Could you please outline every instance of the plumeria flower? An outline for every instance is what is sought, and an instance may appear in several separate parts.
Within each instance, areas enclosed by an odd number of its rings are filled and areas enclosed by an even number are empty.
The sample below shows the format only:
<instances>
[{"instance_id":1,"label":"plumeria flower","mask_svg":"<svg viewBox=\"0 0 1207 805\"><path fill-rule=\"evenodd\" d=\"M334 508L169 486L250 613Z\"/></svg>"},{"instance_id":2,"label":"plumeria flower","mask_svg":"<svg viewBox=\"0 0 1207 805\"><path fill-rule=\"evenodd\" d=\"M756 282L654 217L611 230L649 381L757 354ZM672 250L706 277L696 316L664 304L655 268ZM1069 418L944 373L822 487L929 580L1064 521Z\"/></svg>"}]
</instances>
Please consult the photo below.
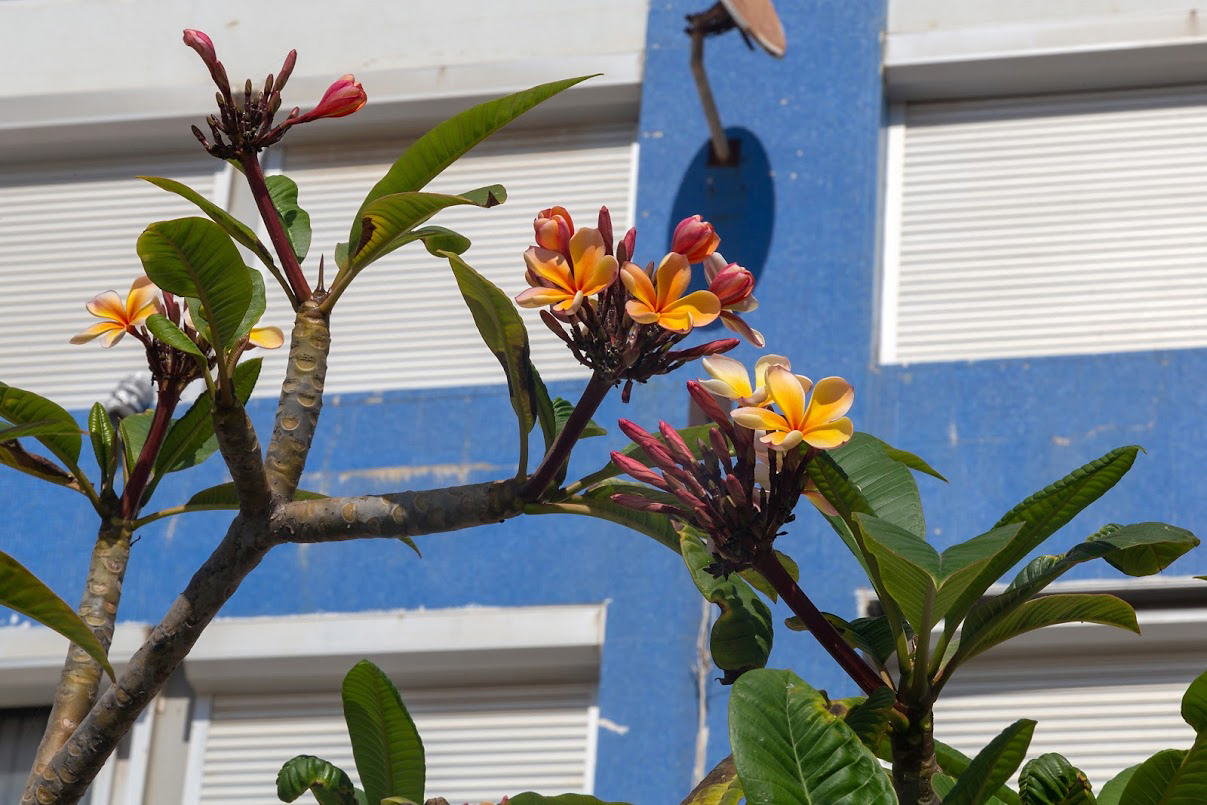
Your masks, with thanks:
<instances>
[{"instance_id":1,"label":"plumeria flower","mask_svg":"<svg viewBox=\"0 0 1207 805\"><path fill-rule=\"evenodd\" d=\"M586 298L611 286L616 280L618 269L617 258L607 253L604 241L598 229L584 228L574 233L569 242L569 260L558 252L538 246L531 247L523 254L529 271L527 277L532 287L519 294L515 300L521 307L536 308L552 304L555 311L569 315L578 311Z\"/></svg>"},{"instance_id":2,"label":"plumeria flower","mask_svg":"<svg viewBox=\"0 0 1207 805\"><path fill-rule=\"evenodd\" d=\"M713 253L719 244L719 237L710 223L703 221L702 216L697 214L684 219L676 226L672 238L671 250L687 257L690 263L695 263L703 261Z\"/></svg>"},{"instance_id":3,"label":"plumeria flower","mask_svg":"<svg viewBox=\"0 0 1207 805\"><path fill-rule=\"evenodd\" d=\"M853 433L853 423L845 415L853 403L853 387L845 380L838 377L825 377L814 386L809 380L792 374L790 370L780 366L773 366L766 372L766 384L772 399L783 415L762 407L741 407L732 412L733 421L750 429L768 431L760 440L779 452L790 450L803 442L818 449L831 449L845 444ZM811 387L813 393L806 406L806 399Z\"/></svg>"},{"instance_id":4,"label":"plumeria flower","mask_svg":"<svg viewBox=\"0 0 1207 805\"><path fill-rule=\"evenodd\" d=\"M569 250L569 243L574 231L572 219L569 213L564 207L557 206L540 211L534 221L535 238L538 246L562 254L567 254ZM610 239L601 235L602 239L606 242Z\"/></svg>"},{"instance_id":5,"label":"plumeria flower","mask_svg":"<svg viewBox=\"0 0 1207 805\"><path fill-rule=\"evenodd\" d=\"M773 366L782 366L788 369L792 368L789 359L783 356L770 354L760 357L754 366L754 378L757 385L753 385L750 376L742 363L732 358L717 355L704 358L701 363L711 379L700 381L701 385L717 396L736 401L740 406L754 406L765 407L771 404L770 396L766 388L765 381L767 371Z\"/></svg>"},{"instance_id":6,"label":"plumeria flower","mask_svg":"<svg viewBox=\"0 0 1207 805\"><path fill-rule=\"evenodd\" d=\"M721 303L720 319L725 327L741 335L756 347L762 348L766 342L760 332L752 328L736 314L751 312L758 308L758 303L752 294L754 283L754 278L751 272L736 263L727 263L720 253L714 252L705 259L703 265L709 285L708 290L716 295Z\"/></svg>"},{"instance_id":7,"label":"plumeria flower","mask_svg":"<svg viewBox=\"0 0 1207 805\"><path fill-rule=\"evenodd\" d=\"M657 270L654 282L640 266L627 262L621 269L621 277L632 298L626 304L626 311L633 320L642 324L656 324L674 333L686 334L695 327L708 324L716 319L720 311L720 302L714 294L708 291L697 291L683 296L690 283L690 261L683 254L671 252L664 257Z\"/></svg>"},{"instance_id":8,"label":"plumeria flower","mask_svg":"<svg viewBox=\"0 0 1207 805\"><path fill-rule=\"evenodd\" d=\"M158 289L147 276L142 276L135 280L124 302L116 292L111 290L101 293L87 303L86 307L89 312L102 320L69 340L73 344L83 344L103 335L102 347L111 347L119 341L126 332L134 333L135 329L143 324L151 314L164 312L158 297Z\"/></svg>"}]
</instances>

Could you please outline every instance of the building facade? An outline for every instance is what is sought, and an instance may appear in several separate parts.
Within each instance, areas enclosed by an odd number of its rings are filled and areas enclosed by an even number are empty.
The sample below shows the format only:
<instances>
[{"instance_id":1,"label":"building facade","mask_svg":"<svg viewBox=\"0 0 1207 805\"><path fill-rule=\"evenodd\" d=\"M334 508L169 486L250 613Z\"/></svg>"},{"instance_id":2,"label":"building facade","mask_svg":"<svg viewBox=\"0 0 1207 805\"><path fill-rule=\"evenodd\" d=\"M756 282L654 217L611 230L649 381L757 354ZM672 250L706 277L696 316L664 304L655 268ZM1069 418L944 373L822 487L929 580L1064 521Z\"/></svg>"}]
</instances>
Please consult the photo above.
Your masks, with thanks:
<instances>
[{"instance_id":1,"label":"building facade","mask_svg":"<svg viewBox=\"0 0 1207 805\"><path fill-rule=\"evenodd\" d=\"M538 2L363 4L256 5L37 0L0 7L0 51L19 80L0 91L0 380L48 395L81 414L141 361L138 348L66 345L88 322L82 303L107 287L122 291L139 268L132 243L147 223L194 212L134 175L180 178L250 222L255 210L228 170L200 152L187 133L209 106L205 72L178 38L185 26L210 32L233 78L273 71L290 46L300 51L287 102L305 107L337 76L353 71L371 98L360 114L299 129L268 166L295 179L314 222L314 253L331 250L363 194L416 134L467 104L555 78L603 72L488 141L432 185L453 192L499 181L510 190L506 205L442 218L476 241L466 259L515 294L535 211L562 203L582 222L607 203L620 228L637 225L639 255L659 258L678 219L699 211L719 229L723 254L756 272L761 306L749 319L800 372L854 382L856 427L925 457L951 481L919 480L937 548L984 531L1020 499L1116 446L1138 442L1149 450L1121 485L1050 541L1044 552L1063 551L1106 523L1161 520L1199 531L1207 509L1196 489L1207 334L1197 314L1207 294L1207 221L1197 174L1207 163L1207 93L1194 66L1207 48L1195 11L1171 2L947 3L917 0L780 3L789 52L777 62L730 34L707 42L705 59L721 118L740 147L737 166L709 165L708 132L689 70L683 14L704 10L688 2L581 2L554 14ZM709 767L726 754L726 691L698 655L708 615L677 556L644 537L599 520L535 516L419 540L422 559L396 540L279 547L252 573L95 786L93 804L272 802L275 768L297 753L315 753L350 767L336 696L343 672L370 656L398 681L429 745L432 794L480 800L528 789L584 792L643 805L678 801L691 787L700 755ZM508 477L518 454L503 374L477 337L444 264L406 249L366 271L335 313L327 400L303 487L328 494L378 493ZM1037 752L1061 747L1097 781L1162 747L1184 745L1176 705L1181 688L1207 665L1200 582L1207 560L1192 552L1159 580L1138 585L1090 563L1069 574L1069 586L1120 591L1138 604L1144 638L1065 626L989 655L949 690L952 706L939 714L938 737L972 751L1017 716L1038 716ZM83 500L9 472L0 478L9 529L3 547L70 601L78 596L96 523ZM220 538L228 516L214 512L166 519L139 532L125 586L114 658L127 658ZM0 702L8 720L35 732L62 659L63 640L17 622L0 633ZM802 584L823 610L854 617L868 604L857 565L821 519L800 518L781 546L807 569ZM610 398L596 417L611 433L580 445L570 473L592 471L622 442L615 419L686 424L689 369L637 388L629 405ZM780 630L772 660L838 697L855 691L807 637ZM585 375L532 317L533 357L553 393L575 400ZM226 477L217 459L163 483L153 507L171 506ZM250 411L262 434L270 427L284 356L270 355ZM1113 705L1099 732L1068 726L1105 701ZM1092 738L1128 743L1132 754L1105 752ZM268 323L288 326L284 305L269 306ZM1120 685L1143 684L1124 706Z\"/></svg>"}]
</instances>

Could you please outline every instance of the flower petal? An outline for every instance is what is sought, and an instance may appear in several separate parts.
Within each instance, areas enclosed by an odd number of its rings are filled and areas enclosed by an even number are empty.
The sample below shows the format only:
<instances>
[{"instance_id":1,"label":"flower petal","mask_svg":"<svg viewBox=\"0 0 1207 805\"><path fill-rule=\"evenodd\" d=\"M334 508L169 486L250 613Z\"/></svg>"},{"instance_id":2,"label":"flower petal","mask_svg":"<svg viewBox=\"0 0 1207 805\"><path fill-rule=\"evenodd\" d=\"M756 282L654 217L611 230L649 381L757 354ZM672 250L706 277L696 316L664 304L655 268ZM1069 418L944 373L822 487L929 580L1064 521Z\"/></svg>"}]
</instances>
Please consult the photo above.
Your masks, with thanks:
<instances>
[{"instance_id":1,"label":"flower petal","mask_svg":"<svg viewBox=\"0 0 1207 805\"><path fill-rule=\"evenodd\" d=\"M574 289L573 280L566 259L558 253L539 247L530 247L524 253L524 258L529 270L542 279L572 294Z\"/></svg>"},{"instance_id":2,"label":"flower petal","mask_svg":"<svg viewBox=\"0 0 1207 805\"><path fill-rule=\"evenodd\" d=\"M728 389L724 392L714 392L731 399L748 396L754 393L746 368L737 360L721 355L712 355L702 359L701 363L707 373L718 382ZM702 384L713 390L705 380Z\"/></svg>"},{"instance_id":3,"label":"flower petal","mask_svg":"<svg viewBox=\"0 0 1207 805\"><path fill-rule=\"evenodd\" d=\"M775 404L779 407L790 427L785 429L801 429L805 423L806 399L806 392L801 383L791 371L782 366L770 366L767 371L765 381L769 392Z\"/></svg>"},{"instance_id":4,"label":"flower petal","mask_svg":"<svg viewBox=\"0 0 1207 805\"><path fill-rule=\"evenodd\" d=\"M574 233L570 240L569 247L571 259L573 266L573 277L576 288L583 289L586 279L605 255L603 239L598 229L590 228L582 228Z\"/></svg>"},{"instance_id":5,"label":"flower petal","mask_svg":"<svg viewBox=\"0 0 1207 805\"><path fill-rule=\"evenodd\" d=\"M516 303L522 307L529 308L537 308L562 302L574 298L572 294L558 288L534 287L525 290L515 297Z\"/></svg>"},{"instance_id":6,"label":"flower petal","mask_svg":"<svg viewBox=\"0 0 1207 805\"><path fill-rule=\"evenodd\" d=\"M121 298L115 291L110 290L99 294L86 303L86 308L92 315L125 325L125 306Z\"/></svg>"},{"instance_id":7,"label":"flower petal","mask_svg":"<svg viewBox=\"0 0 1207 805\"><path fill-rule=\"evenodd\" d=\"M639 265L627 261L620 269L620 276L630 294L646 309L653 311L657 308L657 299L654 287L649 277Z\"/></svg>"},{"instance_id":8,"label":"flower petal","mask_svg":"<svg viewBox=\"0 0 1207 805\"><path fill-rule=\"evenodd\" d=\"M284 341L283 333L281 329L274 326L267 326L265 327L253 327L250 332L248 338L249 342L255 346L265 349L276 349L283 345Z\"/></svg>"},{"instance_id":9,"label":"flower petal","mask_svg":"<svg viewBox=\"0 0 1207 805\"><path fill-rule=\"evenodd\" d=\"M70 340L70 344L81 344L86 343L105 333L115 330L119 332L125 332L124 327L120 324L108 321L102 321L92 325L84 331L74 336Z\"/></svg>"},{"instance_id":10,"label":"flower petal","mask_svg":"<svg viewBox=\"0 0 1207 805\"><path fill-rule=\"evenodd\" d=\"M823 495L814 487L805 487L803 491L804 496L824 515L828 517L833 517L838 515L837 511Z\"/></svg>"},{"instance_id":11,"label":"flower petal","mask_svg":"<svg viewBox=\"0 0 1207 805\"><path fill-rule=\"evenodd\" d=\"M849 418L843 417L835 421L823 424L805 431L803 435L804 441L814 447L827 450L841 446L847 442L853 434L853 423Z\"/></svg>"},{"instance_id":12,"label":"flower petal","mask_svg":"<svg viewBox=\"0 0 1207 805\"><path fill-rule=\"evenodd\" d=\"M689 286L691 277L690 264L686 256L672 251L664 257L657 269L655 283L657 290L657 309L662 310L680 298Z\"/></svg>"},{"instance_id":13,"label":"flower petal","mask_svg":"<svg viewBox=\"0 0 1207 805\"><path fill-rule=\"evenodd\" d=\"M782 432L770 433L762 440L774 449L781 452L785 452L794 448L803 442L803 434L798 430L793 430L788 432Z\"/></svg>"},{"instance_id":14,"label":"flower petal","mask_svg":"<svg viewBox=\"0 0 1207 805\"><path fill-rule=\"evenodd\" d=\"M126 328L114 327L109 332L102 336L101 341L101 347L108 348L113 346L126 334Z\"/></svg>"},{"instance_id":15,"label":"flower petal","mask_svg":"<svg viewBox=\"0 0 1207 805\"><path fill-rule=\"evenodd\" d=\"M831 376L819 380L814 388L805 418L809 427L832 421L845 415L852 406L854 393L853 388L844 378Z\"/></svg>"},{"instance_id":16,"label":"flower petal","mask_svg":"<svg viewBox=\"0 0 1207 805\"><path fill-rule=\"evenodd\" d=\"M655 312L646 304L636 299L631 299L626 304L626 311L630 317L636 322L643 324L652 324L658 322L659 318L659 314Z\"/></svg>"},{"instance_id":17,"label":"flower petal","mask_svg":"<svg viewBox=\"0 0 1207 805\"><path fill-rule=\"evenodd\" d=\"M714 321L720 313L720 303L715 295L707 291L696 291L672 302L663 309L664 313L668 313L686 310L690 316L692 326L704 326Z\"/></svg>"},{"instance_id":18,"label":"flower petal","mask_svg":"<svg viewBox=\"0 0 1207 805\"><path fill-rule=\"evenodd\" d=\"M790 429L788 422L780 415L768 409L756 407L742 407L731 411L731 418L738 424L751 430L786 431Z\"/></svg>"},{"instance_id":19,"label":"flower petal","mask_svg":"<svg viewBox=\"0 0 1207 805\"><path fill-rule=\"evenodd\" d=\"M584 298L584 293L580 290L560 303L554 306L554 310L568 315L576 313L582 305Z\"/></svg>"},{"instance_id":20,"label":"flower petal","mask_svg":"<svg viewBox=\"0 0 1207 805\"><path fill-rule=\"evenodd\" d=\"M611 286L616 280L619 268L616 258L610 255L603 255L594 265L588 273L581 280L580 288L585 295L593 295Z\"/></svg>"},{"instance_id":21,"label":"flower petal","mask_svg":"<svg viewBox=\"0 0 1207 805\"><path fill-rule=\"evenodd\" d=\"M158 289L146 275L134 280L125 302L126 321L136 326L142 322L137 319L145 320L151 313L158 311ZM152 308L148 312L147 308Z\"/></svg>"}]
</instances>

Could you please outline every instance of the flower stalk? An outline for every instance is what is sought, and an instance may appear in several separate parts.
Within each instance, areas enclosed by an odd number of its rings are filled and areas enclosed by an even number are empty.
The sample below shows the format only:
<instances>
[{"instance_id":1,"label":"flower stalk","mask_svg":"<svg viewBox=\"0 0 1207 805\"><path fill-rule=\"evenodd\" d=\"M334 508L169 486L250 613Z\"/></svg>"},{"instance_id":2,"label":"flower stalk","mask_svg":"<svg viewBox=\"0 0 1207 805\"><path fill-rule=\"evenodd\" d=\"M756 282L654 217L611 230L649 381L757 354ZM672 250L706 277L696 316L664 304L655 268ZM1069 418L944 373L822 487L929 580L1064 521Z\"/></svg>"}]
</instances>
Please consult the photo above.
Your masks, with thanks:
<instances>
[{"instance_id":1,"label":"flower stalk","mask_svg":"<svg viewBox=\"0 0 1207 805\"><path fill-rule=\"evenodd\" d=\"M561 468L567 461L573 448L592 417L614 384L599 373L594 371L573 411L535 471L520 488L518 495L525 503L538 501Z\"/></svg>"},{"instance_id":2,"label":"flower stalk","mask_svg":"<svg viewBox=\"0 0 1207 805\"><path fill-rule=\"evenodd\" d=\"M246 179L290 287L288 291L292 307L297 310L300 303L312 297L312 292L290 243L280 218L272 201L257 153L252 150L239 154L239 163L243 168Z\"/></svg>"}]
</instances>

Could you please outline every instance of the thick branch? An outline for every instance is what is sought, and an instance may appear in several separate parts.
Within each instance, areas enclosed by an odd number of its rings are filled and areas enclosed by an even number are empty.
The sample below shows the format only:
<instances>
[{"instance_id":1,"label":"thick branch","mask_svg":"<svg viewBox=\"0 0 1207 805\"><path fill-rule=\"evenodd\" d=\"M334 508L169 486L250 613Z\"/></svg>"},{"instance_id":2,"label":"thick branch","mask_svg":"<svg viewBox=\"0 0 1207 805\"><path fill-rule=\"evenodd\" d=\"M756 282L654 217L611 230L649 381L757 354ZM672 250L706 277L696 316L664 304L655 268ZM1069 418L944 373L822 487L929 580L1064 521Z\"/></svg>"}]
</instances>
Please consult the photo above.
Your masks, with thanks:
<instances>
[{"instance_id":1,"label":"thick branch","mask_svg":"<svg viewBox=\"0 0 1207 805\"><path fill-rule=\"evenodd\" d=\"M290 501L297 488L314 436L323 401L323 392L330 342L329 318L319 310L319 298L304 301L297 313L292 333L289 357L272 436L265 461L270 489L277 500Z\"/></svg>"},{"instance_id":2,"label":"thick branch","mask_svg":"<svg viewBox=\"0 0 1207 805\"><path fill-rule=\"evenodd\" d=\"M257 434L244 408L240 405L228 406L216 401L213 411L213 424L220 451L231 475L238 496L241 512L249 519L265 518L272 502Z\"/></svg>"},{"instance_id":3,"label":"thick branch","mask_svg":"<svg viewBox=\"0 0 1207 805\"><path fill-rule=\"evenodd\" d=\"M204 629L250 571L257 566L271 546L263 522L248 522L239 517L234 520L222 542L194 575L184 591L133 658L115 685L110 687L41 774L32 792L28 791L22 803L73 805L77 803L110 754L141 712L158 693L176 667L181 663Z\"/></svg>"},{"instance_id":4,"label":"thick branch","mask_svg":"<svg viewBox=\"0 0 1207 805\"><path fill-rule=\"evenodd\" d=\"M130 550L130 529L106 521L99 530L78 612L107 651L112 642L118 605ZM30 796L29 788L86 716L96 699L102 672L100 665L78 646L71 643L63 668L48 723L37 752L25 796Z\"/></svg>"},{"instance_id":5,"label":"thick branch","mask_svg":"<svg viewBox=\"0 0 1207 805\"><path fill-rule=\"evenodd\" d=\"M519 480L510 479L440 489L397 493L380 496L330 498L293 502L281 506L274 515L272 532L275 541L305 543L341 541L366 537L408 538L426 534L446 532L474 526L500 522L520 513Z\"/></svg>"},{"instance_id":6,"label":"thick branch","mask_svg":"<svg viewBox=\"0 0 1207 805\"><path fill-rule=\"evenodd\" d=\"M911 707L907 710L908 726L903 730L894 729L891 733L893 783L900 802L921 805L938 805L939 799L933 788L933 776L938 770L933 737L933 716L929 707L915 709Z\"/></svg>"}]
</instances>

